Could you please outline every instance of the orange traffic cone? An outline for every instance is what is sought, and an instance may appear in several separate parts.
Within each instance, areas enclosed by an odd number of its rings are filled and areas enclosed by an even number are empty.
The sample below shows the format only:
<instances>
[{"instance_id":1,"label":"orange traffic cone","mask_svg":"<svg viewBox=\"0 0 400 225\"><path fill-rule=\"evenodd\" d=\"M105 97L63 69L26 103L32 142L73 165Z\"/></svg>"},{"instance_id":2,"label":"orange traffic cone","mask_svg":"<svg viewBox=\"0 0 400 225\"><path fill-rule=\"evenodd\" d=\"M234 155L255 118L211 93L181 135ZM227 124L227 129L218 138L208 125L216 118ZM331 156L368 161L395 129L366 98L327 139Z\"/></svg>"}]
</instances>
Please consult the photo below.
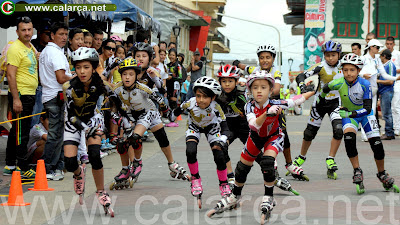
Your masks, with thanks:
<instances>
[{"instance_id":1,"label":"orange traffic cone","mask_svg":"<svg viewBox=\"0 0 400 225\"><path fill-rule=\"evenodd\" d=\"M36 171L34 187L32 188L28 188L28 190L35 191L53 191L54 189L48 187L48 182L47 182L45 165L44 160L38 160L37 163L37 167Z\"/></svg>"},{"instance_id":2,"label":"orange traffic cone","mask_svg":"<svg viewBox=\"0 0 400 225\"><path fill-rule=\"evenodd\" d=\"M14 171L12 174L11 186L10 187L8 201L7 203L3 203L0 205L5 206L23 206L30 205L30 203L25 203L23 197L23 193L22 188L20 171Z\"/></svg>"},{"instance_id":3,"label":"orange traffic cone","mask_svg":"<svg viewBox=\"0 0 400 225\"><path fill-rule=\"evenodd\" d=\"M176 119L177 121L181 121L182 119L181 115L179 115Z\"/></svg>"}]
</instances>

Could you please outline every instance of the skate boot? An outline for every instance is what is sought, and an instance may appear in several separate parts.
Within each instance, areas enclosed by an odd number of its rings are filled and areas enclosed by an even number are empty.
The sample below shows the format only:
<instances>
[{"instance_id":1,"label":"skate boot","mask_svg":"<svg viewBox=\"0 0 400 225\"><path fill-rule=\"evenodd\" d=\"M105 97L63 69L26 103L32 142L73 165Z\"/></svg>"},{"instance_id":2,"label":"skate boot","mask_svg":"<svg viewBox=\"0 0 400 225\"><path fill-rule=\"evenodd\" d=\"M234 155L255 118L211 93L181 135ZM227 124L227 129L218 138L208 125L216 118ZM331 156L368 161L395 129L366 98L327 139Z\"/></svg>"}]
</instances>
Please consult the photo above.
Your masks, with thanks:
<instances>
[{"instance_id":1,"label":"skate boot","mask_svg":"<svg viewBox=\"0 0 400 225\"><path fill-rule=\"evenodd\" d=\"M395 193L399 193L399 187L395 184L394 183L394 178L389 176L389 175L385 170L382 172L377 173L378 180L379 179L382 183L382 184L386 191L394 191Z\"/></svg>"},{"instance_id":2,"label":"skate boot","mask_svg":"<svg viewBox=\"0 0 400 225\"><path fill-rule=\"evenodd\" d=\"M85 166L81 166L79 166L81 170L80 175L76 176L75 174L73 175L74 183L74 190L79 196L79 203L82 205L84 201L85 182L85 170L86 170ZM86 164L82 164L84 165Z\"/></svg>"},{"instance_id":3,"label":"skate boot","mask_svg":"<svg viewBox=\"0 0 400 225\"><path fill-rule=\"evenodd\" d=\"M221 197L228 196L231 194L231 190L229 184L227 183L223 183L219 185L219 186Z\"/></svg>"},{"instance_id":4,"label":"skate boot","mask_svg":"<svg viewBox=\"0 0 400 225\"><path fill-rule=\"evenodd\" d=\"M96 195L98 198L99 203L103 206L105 213L105 215L109 214L112 217L114 217L114 212L112 208L111 207L111 199L108 194L104 190L102 191L96 191Z\"/></svg>"},{"instance_id":5,"label":"skate boot","mask_svg":"<svg viewBox=\"0 0 400 225\"><path fill-rule=\"evenodd\" d=\"M362 194L365 193L365 188L363 184L363 173L360 167L356 168L355 167L353 174L354 172L353 179L353 183L357 184L356 185L357 192L358 194Z\"/></svg>"},{"instance_id":6,"label":"skate boot","mask_svg":"<svg viewBox=\"0 0 400 225\"><path fill-rule=\"evenodd\" d=\"M200 210L202 207L202 203L201 199L202 193L203 192L201 178L197 179L196 180L193 176L191 179L191 192L193 196L197 198L198 206Z\"/></svg>"},{"instance_id":7,"label":"skate boot","mask_svg":"<svg viewBox=\"0 0 400 225\"><path fill-rule=\"evenodd\" d=\"M274 207L275 205L276 207L276 201L275 201L273 196L264 196L261 204L260 207L262 213L261 218L261 224L264 224L266 220L267 221L269 220L271 213Z\"/></svg>"},{"instance_id":8,"label":"skate boot","mask_svg":"<svg viewBox=\"0 0 400 225\"><path fill-rule=\"evenodd\" d=\"M134 182L135 183L136 183L138 179L142 169L142 160L137 161L135 158L134 160L131 164L130 166L131 166L133 172L130 175L132 178Z\"/></svg>"},{"instance_id":9,"label":"skate boot","mask_svg":"<svg viewBox=\"0 0 400 225\"><path fill-rule=\"evenodd\" d=\"M327 176L329 179L333 179L336 180L337 178L337 173L334 171L338 170L337 164L336 163L333 158L326 158L327 170Z\"/></svg>"},{"instance_id":10,"label":"skate boot","mask_svg":"<svg viewBox=\"0 0 400 225\"><path fill-rule=\"evenodd\" d=\"M303 170L301 166L297 166L299 165L295 161L299 159L302 160L300 157L302 156L297 157L293 163L289 163L285 166L288 171L286 174L287 177L290 173L293 177L293 178L298 179L304 181L309 181L309 179L307 175L305 175ZM301 164L305 162L303 160L303 162Z\"/></svg>"},{"instance_id":11,"label":"skate boot","mask_svg":"<svg viewBox=\"0 0 400 225\"><path fill-rule=\"evenodd\" d=\"M190 181L190 176L182 166L181 166L176 162L171 162L173 163L168 163L169 170L171 171L170 174L172 178L186 180Z\"/></svg>"},{"instance_id":12,"label":"skate boot","mask_svg":"<svg viewBox=\"0 0 400 225\"><path fill-rule=\"evenodd\" d=\"M287 179L277 176L276 175L276 179L274 185L279 188L285 191L289 191L296 195L300 195L299 194L296 190L292 188L290 183Z\"/></svg>"},{"instance_id":13,"label":"skate boot","mask_svg":"<svg viewBox=\"0 0 400 225\"><path fill-rule=\"evenodd\" d=\"M125 169L123 168L115 178L114 176L114 180L113 183L110 184L110 190L116 189L115 190L131 187L130 188L134 187L133 186L133 181L130 177L130 173L129 169Z\"/></svg>"},{"instance_id":14,"label":"skate boot","mask_svg":"<svg viewBox=\"0 0 400 225\"><path fill-rule=\"evenodd\" d=\"M235 177L230 177L232 178L228 178L228 184L231 189L232 190L233 190L235 183Z\"/></svg>"},{"instance_id":15,"label":"skate boot","mask_svg":"<svg viewBox=\"0 0 400 225\"><path fill-rule=\"evenodd\" d=\"M231 194L223 196L223 198L218 202L216 206L207 213L207 216L211 218L214 215L222 213L229 210L236 209L239 207L240 207L240 196L235 196L232 192Z\"/></svg>"}]
</instances>

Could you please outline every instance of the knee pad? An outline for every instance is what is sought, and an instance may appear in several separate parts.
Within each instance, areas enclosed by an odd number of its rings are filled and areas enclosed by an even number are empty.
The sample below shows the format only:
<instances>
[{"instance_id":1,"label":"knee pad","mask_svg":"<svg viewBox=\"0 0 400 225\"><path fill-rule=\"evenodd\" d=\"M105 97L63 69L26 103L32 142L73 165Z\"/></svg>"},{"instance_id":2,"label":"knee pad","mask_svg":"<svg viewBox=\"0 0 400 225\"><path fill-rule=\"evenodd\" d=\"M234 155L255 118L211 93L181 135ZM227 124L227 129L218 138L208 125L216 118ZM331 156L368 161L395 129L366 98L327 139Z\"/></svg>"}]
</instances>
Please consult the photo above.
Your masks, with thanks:
<instances>
[{"instance_id":1,"label":"knee pad","mask_svg":"<svg viewBox=\"0 0 400 225\"><path fill-rule=\"evenodd\" d=\"M226 163L231 161L229 156L228 149L229 148L224 148L226 149L222 149L224 155L225 161Z\"/></svg>"},{"instance_id":2,"label":"knee pad","mask_svg":"<svg viewBox=\"0 0 400 225\"><path fill-rule=\"evenodd\" d=\"M303 139L306 141L312 141L315 137L319 129L320 128L309 124L307 124L307 126L305 130L304 129L304 134Z\"/></svg>"},{"instance_id":3,"label":"knee pad","mask_svg":"<svg viewBox=\"0 0 400 225\"><path fill-rule=\"evenodd\" d=\"M97 170L102 169L103 167L102 161L100 155L100 151L101 145L89 145L88 148L88 153L89 161L92 166L92 169Z\"/></svg>"},{"instance_id":4,"label":"knee pad","mask_svg":"<svg viewBox=\"0 0 400 225\"><path fill-rule=\"evenodd\" d=\"M68 172L73 172L78 169L79 165L78 164L78 160L77 156L73 156L75 157L64 157L65 167Z\"/></svg>"},{"instance_id":5,"label":"knee pad","mask_svg":"<svg viewBox=\"0 0 400 225\"><path fill-rule=\"evenodd\" d=\"M170 109L174 109L177 108L177 102L172 100L170 100L169 103Z\"/></svg>"},{"instance_id":6,"label":"knee pad","mask_svg":"<svg viewBox=\"0 0 400 225\"><path fill-rule=\"evenodd\" d=\"M378 137L373 137L368 140L370 144L371 148L374 153L374 157L376 160L380 160L384 159L385 155L382 142L380 138Z\"/></svg>"},{"instance_id":7,"label":"knee pad","mask_svg":"<svg viewBox=\"0 0 400 225\"><path fill-rule=\"evenodd\" d=\"M332 121L333 133L333 138L337 140L341 140L343 136L343 131L342 124L341 120L334 120Z\"/></svg>"},{"instance_id":8,"label":"knee pad","mask_svg":"<svg viewBox=\"0 0 400 225\"><path fill-rule=\"evenodd\" d=\"M198 143L194 141L187 141L186 144L186 152L187 162L192 164L193 163L197 162L197 147Z\"/></svg>"},{"instance_id":9,"label":"knee pad","mask_svg":"<svg viewBox=\"0 0 400 225\"><path fill-rule=\"evenodd\" d=\"M243 164L240 160L237 164L235 171L235 180L239 183L245 183L247 179L247 176L250 171L252 166L250 166Z\"/></svg>"},{"instance_id":10,"label":"knee pad","mask_svg":"<svg viewBox=\"0 0 400 225\"><path fill-rule=\"evenodd\" d=\"M128 138L129 144L130 145L132 146L134 150L137 150L141 148L142 146L142 139L141 141L142 136L138 135L140 134L135 133L130 137Z\"/></svg>"},{"instance_id":11,"label":"knee pad","mask_svg":"<svg viewBox=\"0 0 400 225\"><path fill-rule=\"evenodd\" d=\"M214 161L217 166L217 170L224 170L226 169L226 165L225 156L222 150L212 149L213 154L214 158Z\"/></svg>"},{"instance_id":12,"label":"knee pad","mask_svg":"<svg viewBox=\"0 0 400 225\"><path fill-rule=\"evenodd\" d=\"M347 154L348 157L351 158L352 158L358 155L358 152L356 146L356 134L352 132L349 132L344 134L344 141Z\"/></svg>"},{"instance_id":13,"label":"knee pad","mask_svg":"<svg viewBox=\"0 0 400 225\"><path fill-rule=\"evenodd\" d=\"M264 178L264 181L268 182L272 182L275 181L275 171L274 166L275 162L275 158L271 156L262 156L261 163L260 161L261 170L263 174Z\"/></svg>"},{"instance_id":14,"label":"knee pad","mask_svg":"<svg viewBox=\"0 0 400 225\"><path fill-rule=\"evenodd\" d=\"M170 144L166 133L164 127L162 127L162 128L153 133L161 148L169 146L169 144Z\"/></svg>"},{"instance_id":15,"label":"knee pad","mask_svg":"<svg viewBox=\"0 0 400 225\"><path fill-rule=\"evenodd\" d=\"M127 153L129 148L129 143L127 141L119 140L118 141L117 146L117 150L120 155L123 155Z\"/></svg>"}]
</instances>

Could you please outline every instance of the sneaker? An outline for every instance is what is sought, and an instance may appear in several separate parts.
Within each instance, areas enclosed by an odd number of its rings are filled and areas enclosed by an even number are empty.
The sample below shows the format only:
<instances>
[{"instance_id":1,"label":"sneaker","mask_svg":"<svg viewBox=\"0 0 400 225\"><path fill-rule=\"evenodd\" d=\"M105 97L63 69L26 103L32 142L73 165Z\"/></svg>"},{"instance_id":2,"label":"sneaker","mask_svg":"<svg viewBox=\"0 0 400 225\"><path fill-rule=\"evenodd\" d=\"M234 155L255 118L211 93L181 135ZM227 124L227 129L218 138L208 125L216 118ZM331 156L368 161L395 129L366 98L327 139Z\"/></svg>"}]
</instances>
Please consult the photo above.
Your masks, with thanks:
<instances>
[{"instance_id":1,"label":"sneaker","mask_svg":"<svg viewBox=\"0 0 400 225\"><path fill-rule=\"evenodd\" d=\"M15 168L11 169L6 165L3 170L3 176L11 176L14 171L20 171L22 170L18 167L16 165Z\"/></svg>"},{"instance_id":2,"label":"sneaker","mask_svg":"<svg viewBox=\"0 0 400 225\"><path fill-rule=\"evenodd\" d=\"M82 155L80 159L82 164L88 164L89 163L89 159L87 154L83 154L85 155Z\"/></svg>"},{"instance_id":3,"label":"sneaker","mask_svg":"<svg viewBox=\"0 0 400 225\"><path fill-rule=\"evenodd\" d=\"M54 171L50 171L50 172L46 174L47 181L48 180L54 180L55 175L56 176Z\"/></svg>"},{"instance_id":4,"label":"sneaker","mask_svg":"<svg viewBox=\"0 0 400 225\"><path fill-rule=\"evenodd\" d=\"M179 127L179 124L174 122L171 122L171 123L164 125L167 127Z\"/></svg>"},{"instance_id":5,"label":"sneaker","mask_svg":"<svg viewBox=\"0 0 400 225\"><path fill-rule=\"evenodd\" d=\"M400 136L400 130L395 130L394 132L395 136Z\"/></svg>"},{"instance_id":6,"label":"sneaker","mask_svg":"<svg viewBox=\"0 0 400 225\"><path fill-rule=\"evenodd\" d=\"M395 136L388 136L385 134L381 136L381 140L391 140L395 139Z\"/></svg>"},{"instance_id":7,"label":"sneaker","mask_svg":"<svg viewBox=\"0 0 400 225\"><path fill-rule=\"evenodd\" d=\"M29 171L22 171L21 174L22 177L28 179L34 179L36 174L35 170L31 169L27 170Z\"/></svg>"},{"instance_id":8,"label":"sneaker","mask_svg":"<svg viewBox=\"0 0 400 225\"><path fill-rule=\"evenodd\" d=\"M100 151L100 157L103 158L109 154L106 152Z\"/></svg>"},{"instance_id":9,"label":"sneaker","mask_svg":"<svg viewBox=\"0 0 400 225\"><path fill-rule=\"evenodd\" d=\"M59 170L55 170L54 175L54 176L53 180L58 181L58 180L62 180L64 179L64 175L63 171Z\"/></svg>"},{"instance_id":10,"label":"sneaker","mask_svg":"<svg viewBox=\"0 0 400 225\"><path fill-rule=\"evenodd\" d=\"M107 150L106 141L105 139L102 139L101 144L101 150Z\"/></svg>"}]
</instances>

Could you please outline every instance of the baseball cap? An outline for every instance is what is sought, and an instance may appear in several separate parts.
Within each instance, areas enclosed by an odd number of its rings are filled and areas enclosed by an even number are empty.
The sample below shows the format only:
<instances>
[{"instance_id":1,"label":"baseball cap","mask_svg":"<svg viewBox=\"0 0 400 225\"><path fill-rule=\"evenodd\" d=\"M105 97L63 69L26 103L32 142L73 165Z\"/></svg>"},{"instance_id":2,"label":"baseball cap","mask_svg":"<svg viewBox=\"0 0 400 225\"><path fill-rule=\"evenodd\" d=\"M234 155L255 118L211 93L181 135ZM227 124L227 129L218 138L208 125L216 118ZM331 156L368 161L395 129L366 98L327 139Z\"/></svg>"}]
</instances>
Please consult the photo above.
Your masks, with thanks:
<instances>
[{"instance_id":1,"label":"baseball cap","mask_svg":"<svg viewBox=\"0 0 400 225\"><path fill-rule=\"evenodd\" d=\"M194 55L201 55L199 51L197 49L194 53Z\"/></svg>"},{"instance_id":2,"label":"baseball cap","mask_svg":"<svg viewBox=\"0 0 400 225\"><path fill-rule=\"evenodd\" d=\"M383 45L376 39L372 39L368 42L368 46L367 44L366 49L367 49L372 46L376 46L383 47Z\"/></svg>"}]
</instances>

